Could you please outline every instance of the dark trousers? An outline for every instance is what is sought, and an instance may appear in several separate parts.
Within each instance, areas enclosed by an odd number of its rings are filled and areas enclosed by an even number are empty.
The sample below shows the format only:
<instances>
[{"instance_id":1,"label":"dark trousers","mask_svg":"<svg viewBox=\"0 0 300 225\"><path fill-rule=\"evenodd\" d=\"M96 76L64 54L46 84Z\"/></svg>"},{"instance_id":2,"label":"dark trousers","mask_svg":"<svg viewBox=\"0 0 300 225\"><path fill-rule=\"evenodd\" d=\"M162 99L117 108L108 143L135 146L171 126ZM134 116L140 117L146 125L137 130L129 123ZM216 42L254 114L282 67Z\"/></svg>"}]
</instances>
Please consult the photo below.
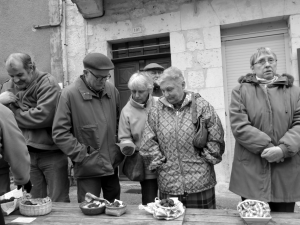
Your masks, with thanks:
<instances>
[{"instance_id":1,"label":"dark trousers","mask_svg":"<svg viewBox=\"0 0 300 225\"><path fill-rule=\"evenodd\" d=\"M1 174L0 175L0 196L1 196L6 193L10 191L10 180L9 169L7 169L7 173Z\"/></svg>"},{"instance_id":2,"label":"dark trousers","mask_svg":"<svg viewBox=\"0 0 300 225\"><path fill-rule=\"evenodd\" d=\"M268 202L268 203L270 207L271 212L294 212L295 204L295 202ZM242 197L241 196L242 200L242 201L246 200L246 198Z\"/></svg>"},{"instance_id":3,"label":"dark trousers","mask_svg":"<svg viewBox=\"0 0 300 225\"><path fill-rule=\"evenodd\" d=\"M0 204L0 225L5 225L5 223L2 211L1 206Z\"/></svg>"},{"instance_id":4,"label":"dark trousers","mask_svg":"<svg viewBox=\"0 0 300 225\"><path fill-rule=\"evenodd\" d=\"M140 182L141 186L142 196L142 203L143 205L147 205L149 203L154 202L154 200L157 196L158 198L158 188L157 179L148 179Z\"/></svg>"},{"instance_id":5,"label":"dark trousers","mask_svg":"<svg viewBox=\"0 0 300 225\"><path fill-rule=\"evenodd\" d=\"M121 200L120 199L120 194L121 190L119 181L118 172L118 168L116 168L114 174L112 175L100 177L77 179L77 193L78 203L82 203L85 199L85 195L88 191L89 192L94 195L99 197L101 193L101 188L103 192L103 198L113 203L115 199Z\"/></svg>"}]
</instances>

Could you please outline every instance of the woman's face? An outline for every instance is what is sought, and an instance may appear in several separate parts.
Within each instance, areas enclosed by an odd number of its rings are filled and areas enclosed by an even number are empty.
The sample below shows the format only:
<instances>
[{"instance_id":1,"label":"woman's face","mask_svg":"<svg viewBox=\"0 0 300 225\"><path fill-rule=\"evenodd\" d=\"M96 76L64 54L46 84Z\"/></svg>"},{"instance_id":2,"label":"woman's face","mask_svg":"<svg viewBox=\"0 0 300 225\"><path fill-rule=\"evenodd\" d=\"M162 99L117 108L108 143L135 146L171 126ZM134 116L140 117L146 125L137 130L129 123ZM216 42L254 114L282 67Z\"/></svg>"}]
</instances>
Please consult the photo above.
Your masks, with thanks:
<instances>
[{"instance_id":1,"label":"woman's face","mask_svg":"<svg viewBox=\"0 0 300 225\"><path fill-rule=\"evenodd\" d=\"M255 73L257 77L268 80L274 79L273 78L276 73L277 67L277 61L274 57L273 55L265 54L263 54L256 59L255 64L250 68L252 68L254 75Z\"/></svg>"},{"instance_id":2,"label":"woman's face","mask_svg":"<svg viewBox=\"0 0 300 225\"><path fill-rule=\"evenodd\" d=\"M183 80L182 83L179 83L173 80L166 80L160 83L160 89L161 89L163 94L167 101L171 104L175 104L181 101L184 95L184 91L185 83Z\"/></svg>"},{"instance_id":3,"label":"woman's face","mask_svg":"<svg viewBox=\"0 0 300 225\"><path fill-rule=\"evenodd\" d=\"M135 88L131 90L131 92L133 100L141 104L145 103L150 93L150 90L145 88L139 87L141 88Z\"/></svg>"}]
</instances>

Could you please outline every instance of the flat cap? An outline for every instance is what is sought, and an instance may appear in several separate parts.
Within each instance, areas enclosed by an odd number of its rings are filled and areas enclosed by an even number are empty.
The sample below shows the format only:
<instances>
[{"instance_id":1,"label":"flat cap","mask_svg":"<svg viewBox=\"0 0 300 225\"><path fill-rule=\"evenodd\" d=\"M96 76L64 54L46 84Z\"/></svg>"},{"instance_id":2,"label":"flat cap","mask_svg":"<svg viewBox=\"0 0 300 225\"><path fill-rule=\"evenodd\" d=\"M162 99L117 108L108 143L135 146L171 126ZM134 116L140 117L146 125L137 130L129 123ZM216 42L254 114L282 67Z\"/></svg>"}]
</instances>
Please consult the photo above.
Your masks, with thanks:
<instances>
[{"instance_id":1,"label":"flat cap","mask_svg":"<svg viewBox=\"0 0 300 225\"><path fill-rule=\"evenodd\" d=\"M156 69L154 70L164 70L166 69L162 66L156 63L152 63L148 64L148 65L144 67L144 71L152 70Z\"/></svg>"},{"instance_id":2,"label":"flat cap","mask_svg":"<svg viewBox=\"0 0 300 225\"><path fill-rule=\"evenodd\" d=\"M104 54L98 53L89 53L88 56L87 54L83 60L84 69L85 68L86 68L90 70L96 75L106 75L108 71L114 69L114 65L110 59L106 56Z\"/></svg>"}]
</instances>

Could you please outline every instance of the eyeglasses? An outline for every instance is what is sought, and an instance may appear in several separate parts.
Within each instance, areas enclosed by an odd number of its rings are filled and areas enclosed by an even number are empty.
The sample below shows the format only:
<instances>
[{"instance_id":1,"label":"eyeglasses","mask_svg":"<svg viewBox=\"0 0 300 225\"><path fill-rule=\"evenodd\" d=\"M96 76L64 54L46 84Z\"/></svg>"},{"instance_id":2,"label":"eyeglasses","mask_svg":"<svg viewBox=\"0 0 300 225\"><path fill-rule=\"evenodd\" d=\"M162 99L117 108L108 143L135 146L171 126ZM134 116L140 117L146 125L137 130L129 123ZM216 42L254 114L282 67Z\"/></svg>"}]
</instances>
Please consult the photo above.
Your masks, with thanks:
<instances>
[{"instance_id":1,"label":"eyeglasses","mask_svg":"<svg viewBox=\"0 0 300 225\"><path fill-rule=\"evenodd\" d=\"M105 81L103 80L108 81L111 77L111 76L109 73L107 76L101 77L103 76L99 77L98 77L91 72L90 70L86 69L90 74L94 76L97 81Z\"/></svg>"},{"instance_id":2,"label":"eyeglasses","mask_svg":"<svg viewBox=\"0 0 300 225\"><path fill-rule=\"evenodd\" d=\"M256 64L265 65L268 60L269 65L270 64L272 64L278 61L273 58L268 58L267 61L264 59L262 59L254 63L254 66Z\"/></svg>"}]
</instances>

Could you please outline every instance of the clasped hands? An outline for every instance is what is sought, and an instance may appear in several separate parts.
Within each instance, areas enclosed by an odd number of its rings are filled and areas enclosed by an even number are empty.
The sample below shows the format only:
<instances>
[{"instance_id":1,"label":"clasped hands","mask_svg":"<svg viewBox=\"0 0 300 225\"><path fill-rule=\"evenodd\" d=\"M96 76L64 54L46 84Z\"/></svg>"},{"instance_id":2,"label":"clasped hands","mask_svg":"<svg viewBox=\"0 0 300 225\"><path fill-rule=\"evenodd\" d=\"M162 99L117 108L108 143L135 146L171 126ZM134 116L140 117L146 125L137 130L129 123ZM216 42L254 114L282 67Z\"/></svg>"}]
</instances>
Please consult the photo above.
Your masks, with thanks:
<instances>
[{"instance_id":1,"label":"clasped hands","mask_svg":"<svg viewBox=\"0 0 300 225\"><path fill-rule=\"evenodd\" d=\"M16 102L18 99L16 95L9 91L6 91L0 94L0 103L4 104L5 105L9 104L13 102Z\"/></svg>"},{"instance_id":2,"label":"clasped hands","mask_svg":"<svg viewBox=\"0 0 300 225\"><path fill-rule=\"evenodd\" d=\"M284 155L282 149L278 146L274 146L269 148L264 149L262 153L261 152L261 157L265 159L270 163L277 162L277 163L285 161L284 160Z\"/></svg>"}]
</instances>

